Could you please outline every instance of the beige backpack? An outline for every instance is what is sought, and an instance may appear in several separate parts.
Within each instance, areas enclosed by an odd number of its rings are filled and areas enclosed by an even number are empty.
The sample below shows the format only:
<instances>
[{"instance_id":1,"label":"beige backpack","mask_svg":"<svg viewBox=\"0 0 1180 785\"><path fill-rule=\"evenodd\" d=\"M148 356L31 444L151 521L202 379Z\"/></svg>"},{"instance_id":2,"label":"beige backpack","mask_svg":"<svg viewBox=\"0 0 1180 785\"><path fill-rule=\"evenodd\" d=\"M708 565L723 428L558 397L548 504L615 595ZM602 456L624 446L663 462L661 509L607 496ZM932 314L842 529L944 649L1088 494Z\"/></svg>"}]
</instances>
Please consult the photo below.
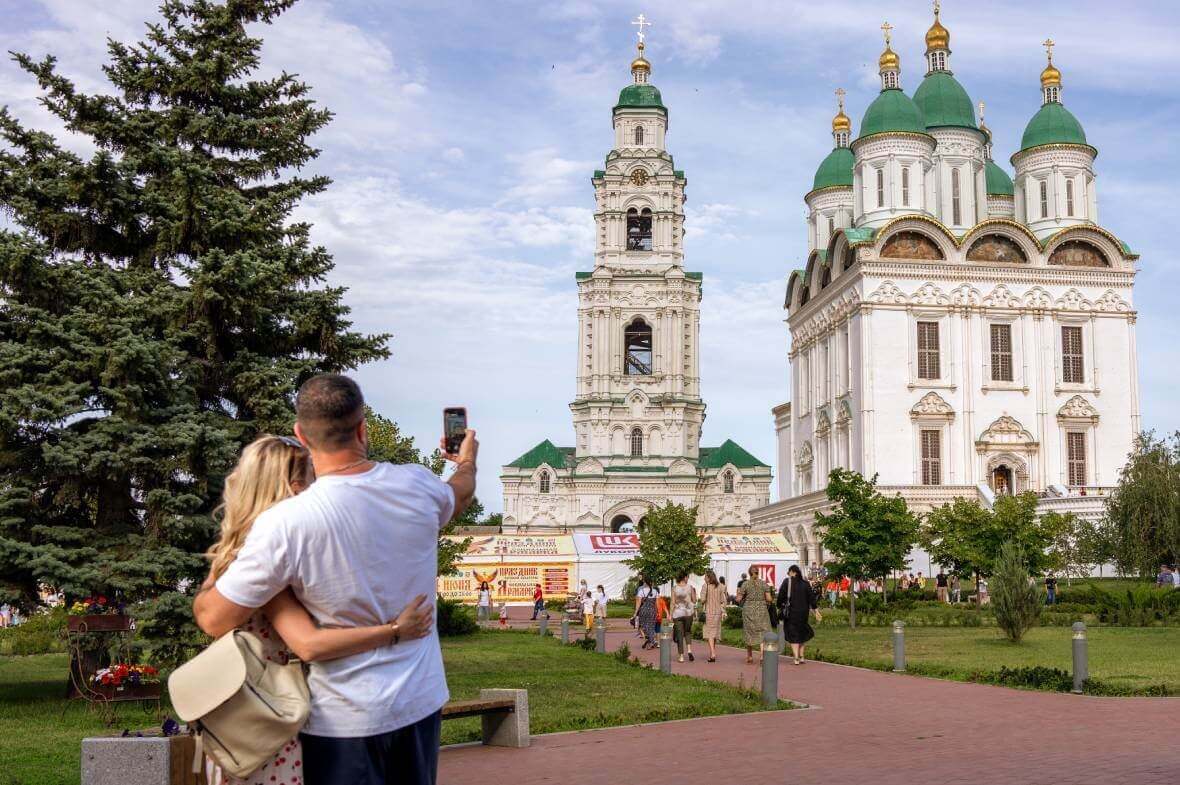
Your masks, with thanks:
<instances>
[{"instance_id":1,"label":"beige backpack","mask_svg":"<svg viewBox=\"0 0 1180 785\"><path fill-rule=\"evenodd\" d=\"M200 654L173 672L168 681L171 702L179 717L197 731L197 753L194 758L194 769L199 768L203 750L227 773L244 779L269 760L298 733L306 721L310 708L309 692L301 663L297 660L284 665L264 660L261 640L252 633L236 630L218 639Z\"/></svg>"}]
</instances>

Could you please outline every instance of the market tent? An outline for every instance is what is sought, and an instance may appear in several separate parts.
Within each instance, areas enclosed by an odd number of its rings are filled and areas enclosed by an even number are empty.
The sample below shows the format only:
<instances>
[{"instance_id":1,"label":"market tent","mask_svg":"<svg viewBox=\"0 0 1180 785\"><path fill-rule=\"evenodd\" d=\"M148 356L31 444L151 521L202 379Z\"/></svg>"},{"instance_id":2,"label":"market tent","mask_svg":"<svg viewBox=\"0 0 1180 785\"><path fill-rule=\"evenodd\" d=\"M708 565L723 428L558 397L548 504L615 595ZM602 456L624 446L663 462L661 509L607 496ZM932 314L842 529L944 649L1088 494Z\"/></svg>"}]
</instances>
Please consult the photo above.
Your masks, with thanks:
<instances>
[{"instance_id":1,"label":"market tent","mask_svg":"<svg viewBox=\"0 0 1180 785\"><path fill-rule=\"evenodd\" d=\"M573 537L577 558L577 578L579 582L584 580L591 589L602 584L608 598L616 599L623 597L626 583L634 575L634 571L624 562L638 553L639 535L631 533L575 533Z\"/></svg>"},{"instance_id":2,"label":"market tent","mask_svg":"<svg viewBox=\"0 0 1180 785\"><path fill-rule=\"evenodd\" d=\"M438 577L438 593L445 598L475 604L480 584L486 581L491 588L494 604L503 602L510 605L531 604L534 586L540 583L546 598L566 597L576 584L574 576L576 557L571 536L566 535L488 535L473 537L458 563L456 575ZM449 541L463 541L466 537L448 536Z\"/></svg>"}]
</instances>

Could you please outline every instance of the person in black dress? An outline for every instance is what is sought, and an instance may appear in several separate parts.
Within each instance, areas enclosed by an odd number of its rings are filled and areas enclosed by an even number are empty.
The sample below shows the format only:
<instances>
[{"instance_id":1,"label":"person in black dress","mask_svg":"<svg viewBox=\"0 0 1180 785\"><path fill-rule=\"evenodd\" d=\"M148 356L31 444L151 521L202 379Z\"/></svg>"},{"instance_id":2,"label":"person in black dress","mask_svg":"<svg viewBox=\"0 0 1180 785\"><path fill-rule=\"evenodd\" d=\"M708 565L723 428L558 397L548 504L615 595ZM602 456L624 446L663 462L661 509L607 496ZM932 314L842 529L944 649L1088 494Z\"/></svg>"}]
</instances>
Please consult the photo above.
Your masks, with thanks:
<instances>
[{"instance_id":1,"label":"person in black dress","mask_svg":"<svg viewBox=\"0 0 1180 785\"><path fill-rule=\"evenodd\" d=\"M780 617L784 620L786 640L791 646L795 665L804 663L804 646L814 636L814 632L808 622L809 613L814 610L818 622L822 617L818 609L817 595L809 582L805 580L798 566L792 565L778 592L776 603Z\"/></svg>"}]
</instances>

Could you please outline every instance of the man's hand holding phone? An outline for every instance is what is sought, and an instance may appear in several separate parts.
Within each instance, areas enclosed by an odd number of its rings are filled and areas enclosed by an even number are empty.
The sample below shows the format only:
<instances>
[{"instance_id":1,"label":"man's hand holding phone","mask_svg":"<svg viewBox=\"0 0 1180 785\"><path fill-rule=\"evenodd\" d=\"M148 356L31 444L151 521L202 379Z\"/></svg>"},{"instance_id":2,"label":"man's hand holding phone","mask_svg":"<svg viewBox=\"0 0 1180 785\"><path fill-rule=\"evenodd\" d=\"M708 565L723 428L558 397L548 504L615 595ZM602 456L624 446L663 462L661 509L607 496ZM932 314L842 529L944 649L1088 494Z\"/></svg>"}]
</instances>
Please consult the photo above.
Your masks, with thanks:
<instances>
[{"instance_id":1,"label":"man's hand holding phone","mask_svg":"<svg viewBox=\"0 0 1180 785\"><path fill-rule=\"evenodd\" d=\"M440 441L440 450L446 460L460 465L468 463L474 468L476 463L479 446L475 430L467 428L457 453L448 452L447 438L444 436Z\"/></svg>"},{"instance_id":2,"label":"man's hand holding phone","mask_svg":"<svg viewBox=\"0 0 1180 785\"><path fill-rule=\"evenodd\" d=\"M466 428L466 409L461 407L448 407L444 412L444 433L440 441L440 450L446 460L453 462L457 466L448 481L452 488L455 499L454 517L458 517L465 511L475 495L476 483L476 464L479 446L474 429ZM462 439L458 438L462 432Z\"/></svg>"}]
</instances>

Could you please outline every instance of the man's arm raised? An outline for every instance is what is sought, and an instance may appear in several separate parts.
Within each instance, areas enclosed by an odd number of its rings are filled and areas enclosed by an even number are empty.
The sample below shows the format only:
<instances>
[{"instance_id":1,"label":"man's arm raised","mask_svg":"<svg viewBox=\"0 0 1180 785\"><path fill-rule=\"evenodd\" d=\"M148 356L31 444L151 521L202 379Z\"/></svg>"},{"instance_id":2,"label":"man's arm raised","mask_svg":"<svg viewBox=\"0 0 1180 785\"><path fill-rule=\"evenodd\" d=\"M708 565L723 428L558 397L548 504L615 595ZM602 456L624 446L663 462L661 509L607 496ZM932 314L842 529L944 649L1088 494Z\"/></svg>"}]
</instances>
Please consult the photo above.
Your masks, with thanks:
<instances>
[{"instance_id":1,"label":"man's arm raised","mask_svg":"<svg viewBox=\"0 0 1180 785\"><path fill-rule=\"evenodd\" d=\"M457 454L446 453L446 439L441 439L441 450L446 459L456 464L456 469L447 481L454 493L455 503L453 516L457 517L463 514L475 496L476 484L476 462L479 446L474 429L467 429L465 436Z\"/></svg>"}]
</instances>

